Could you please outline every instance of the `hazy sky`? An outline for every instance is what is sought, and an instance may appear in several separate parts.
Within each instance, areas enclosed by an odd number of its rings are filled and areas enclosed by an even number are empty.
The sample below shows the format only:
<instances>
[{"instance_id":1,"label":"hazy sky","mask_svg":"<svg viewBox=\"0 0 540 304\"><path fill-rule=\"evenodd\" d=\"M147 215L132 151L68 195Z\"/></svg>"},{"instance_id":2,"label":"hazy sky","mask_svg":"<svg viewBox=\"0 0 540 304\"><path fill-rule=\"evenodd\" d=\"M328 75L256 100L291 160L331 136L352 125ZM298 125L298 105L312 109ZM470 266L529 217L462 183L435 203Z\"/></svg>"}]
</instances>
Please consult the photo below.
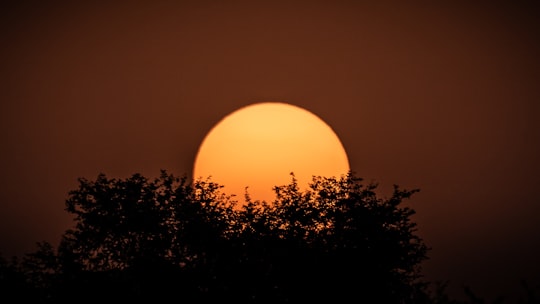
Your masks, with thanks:
<instances>
[{"instance_id":1,"label":"hazy sky","mask_svg":"<svg viewBox=\"0 0 540 304\"><path fill-rule=\"evenodd\" d=\"M47 240L55 244L72 223L63 206L68 192L77 186L77 177L94 179L100 171L112 177L127 177L134 173L157 177L161 168L178 175L190 174L197 148L213 125L226 115L243 106L260 101L283 101L305 108L325 120L339 136L348 153L351 168L359 177L379 182L381 192L395 184L422 190L411 199L420 234L432 249L423 272L431 279L449 280L455 285L468 284L480 293L506 293L519 287L519 279L540 280L540 193L538 189L540 166L540 11L536 1L475 1L386 2L382 1L109 1L101 5L94 1L22 1L2 2L0 9L0 144L0 250L7 256L33 250L36 241Z\"/></svg>"}]
</instances>

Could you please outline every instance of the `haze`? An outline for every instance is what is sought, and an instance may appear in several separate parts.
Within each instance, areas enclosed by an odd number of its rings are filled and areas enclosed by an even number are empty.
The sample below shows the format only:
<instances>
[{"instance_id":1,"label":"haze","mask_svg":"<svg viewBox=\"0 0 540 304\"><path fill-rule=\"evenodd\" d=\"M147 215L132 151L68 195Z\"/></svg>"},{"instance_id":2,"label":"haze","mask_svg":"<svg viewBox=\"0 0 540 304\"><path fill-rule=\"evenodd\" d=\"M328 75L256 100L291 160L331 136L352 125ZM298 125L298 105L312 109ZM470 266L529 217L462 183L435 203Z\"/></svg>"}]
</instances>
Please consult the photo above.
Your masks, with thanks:
<instances>
[{"instance_id":1,"label":"haze","mask_svg":"<svg viewBox=\"0 0 540 304\"><path fill-rule=\"evenodd\" d=\"M55 243L72 222L63 208L68 191L76 187L78 177L94 178L101 172L113 177L126 177L136 172L155 177L162 168L179 175L191 173L196 151L208 131L223 117L242 106L261 101L278 100L300 106L321 117L336 131L347 151L351 169L364 179L378 181L383 192L394 184L422 190L412 201L421 234L433 249L423 271L431 279L450 280L457 289L467 283L480 294L509 293L519 288L519 279L538 280L540 247L538 176L539 169L540 115L540 13L537 2L420 2L406 4L401 2L309 1L284 2L206 1L107 2L56 2L26 1L1 4L0 138L1 142L0 217L0 250L7 256L33 250L35 241L47 240Z\"/></svg>"}]
</instances>

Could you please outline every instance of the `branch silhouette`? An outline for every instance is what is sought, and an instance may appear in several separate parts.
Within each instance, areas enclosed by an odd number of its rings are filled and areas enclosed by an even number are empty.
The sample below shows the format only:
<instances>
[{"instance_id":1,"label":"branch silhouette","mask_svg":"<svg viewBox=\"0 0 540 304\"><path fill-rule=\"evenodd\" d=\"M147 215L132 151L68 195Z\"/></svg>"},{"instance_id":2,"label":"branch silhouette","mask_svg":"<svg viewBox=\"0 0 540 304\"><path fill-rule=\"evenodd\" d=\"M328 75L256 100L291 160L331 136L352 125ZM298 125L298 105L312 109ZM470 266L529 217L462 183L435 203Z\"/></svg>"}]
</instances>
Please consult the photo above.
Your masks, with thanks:
<instances>
[{"instance_id":1,"label":"branch silhouette","mask_svg":"<svg viewBox=\"0 0 540 304\"><path fill-rule=\"evenodd\" d=\"M163 170L158 178L149 179L137 173L125 179L114 179L100 173L95 180L80 178L78 188L69 192L65 210L74 216L74 227L66 231L56 249L47 242L39 243L36 251L11 261L0 258L0 279L3 299L15 298L39 303L90 302L107 300L114 301L156 301L173 299L190 303L197 302L276 303L314 301L389 303L452 303L444 293L444 286L433 295L428 292L428 282L422 281L421 262L427 259L428 247L416 233L416 224L411 220L414 210L401 204L419 190L404 190L397 186L389 198L380 198L376 192L377 184L366 184L352 173L339 177L314 176L307 190L301 191L292 172L290 184L274 186L275 198L272 202L253 201L246 191L243 205L221 191L222 186L210 179L193 181L170 174Z\"/></svg>"}]
</instances>

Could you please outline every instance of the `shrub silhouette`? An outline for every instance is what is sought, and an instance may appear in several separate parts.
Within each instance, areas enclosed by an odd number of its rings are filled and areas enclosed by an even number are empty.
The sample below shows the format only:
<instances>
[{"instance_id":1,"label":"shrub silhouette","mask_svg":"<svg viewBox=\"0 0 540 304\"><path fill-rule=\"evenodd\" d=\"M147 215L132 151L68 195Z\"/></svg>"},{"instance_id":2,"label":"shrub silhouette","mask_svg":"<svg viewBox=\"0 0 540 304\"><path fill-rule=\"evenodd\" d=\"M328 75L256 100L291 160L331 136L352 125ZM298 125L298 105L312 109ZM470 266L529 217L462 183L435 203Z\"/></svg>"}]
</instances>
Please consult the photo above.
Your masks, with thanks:
<instances>
[{"instance_id":1,"label":"shrub silhouette","mask_svg":"<svg viewBox=\"0 0 540 304\"><path fill-rule=\"evenodd\" d=\"M153 301L169 299L186 302L233 301L240 303L276 303L312 301L398 303L422 303L429 301L421 278L420 263L427 258L428 248L416 233L416 224L411 220L414 210L401 204L418 190L404 190L396 186L390 198L379 198L375 191L377 184L365 184L351 173L340 177L314 177L307 190L301 192L293 173L289 184L275 187L276 196L273 202L253 201L247 193L242 203L221 192L221 186L209 179L192 182L162 171L160 177L150 180L137 173L126 179L109 179L102 173L93 181L81 178L77 189L70 191L65 210L74 216L75 227L65 232L57 249L46 242L40 243L36 252L28 254L20 261L0 263L3 275L0 279L14 286L2 293L5 298L9 295L42 303L112 301Z\"/></svg>"}]
</instances>

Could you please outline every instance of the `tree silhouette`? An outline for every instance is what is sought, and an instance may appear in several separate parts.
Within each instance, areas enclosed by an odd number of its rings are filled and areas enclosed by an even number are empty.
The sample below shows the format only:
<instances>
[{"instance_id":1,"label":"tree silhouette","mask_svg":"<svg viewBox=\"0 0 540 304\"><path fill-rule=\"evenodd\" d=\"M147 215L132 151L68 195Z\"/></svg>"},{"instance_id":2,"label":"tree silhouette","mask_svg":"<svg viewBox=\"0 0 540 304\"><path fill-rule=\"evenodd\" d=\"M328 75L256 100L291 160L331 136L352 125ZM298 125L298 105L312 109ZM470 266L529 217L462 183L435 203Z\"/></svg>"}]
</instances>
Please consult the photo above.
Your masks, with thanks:
<instances>
[{"instance_id":1,"label":"tree silhouette","mask_svg":"<svg viewBox=\"0 0 540 304\"><path fill-rule=\"evenodd\" d=\"M74 228L66 231L56 249L46 242L40 243L36 252L26 255L21 261L1 262L2 280L15 285L3 294L18 293L15 297L39 303L90 302L107 300L136 301L173 299L186 302L233 301L240 303L277 303L310 301L401 303L427 303L429 298L421 277L420 263L427 258L428 248L416 233L416 224L411 220L414 210L401 204L418 190L404 190L396 186L390 198L380 198L376 193L377 184L365 184L351 173L340 177L314 177L307 190L301 192L293 173L289 184L275 187L275 198L273 202L253 201L247 193L242 203L220 191L222 186L208 179L191 182L162 171L160 177L150 180L137 173L126 179L109 179L102 173L93 181L81 178L77 189L70 191L65 210L74 216Z\"/></svg>"}]
</instances>

